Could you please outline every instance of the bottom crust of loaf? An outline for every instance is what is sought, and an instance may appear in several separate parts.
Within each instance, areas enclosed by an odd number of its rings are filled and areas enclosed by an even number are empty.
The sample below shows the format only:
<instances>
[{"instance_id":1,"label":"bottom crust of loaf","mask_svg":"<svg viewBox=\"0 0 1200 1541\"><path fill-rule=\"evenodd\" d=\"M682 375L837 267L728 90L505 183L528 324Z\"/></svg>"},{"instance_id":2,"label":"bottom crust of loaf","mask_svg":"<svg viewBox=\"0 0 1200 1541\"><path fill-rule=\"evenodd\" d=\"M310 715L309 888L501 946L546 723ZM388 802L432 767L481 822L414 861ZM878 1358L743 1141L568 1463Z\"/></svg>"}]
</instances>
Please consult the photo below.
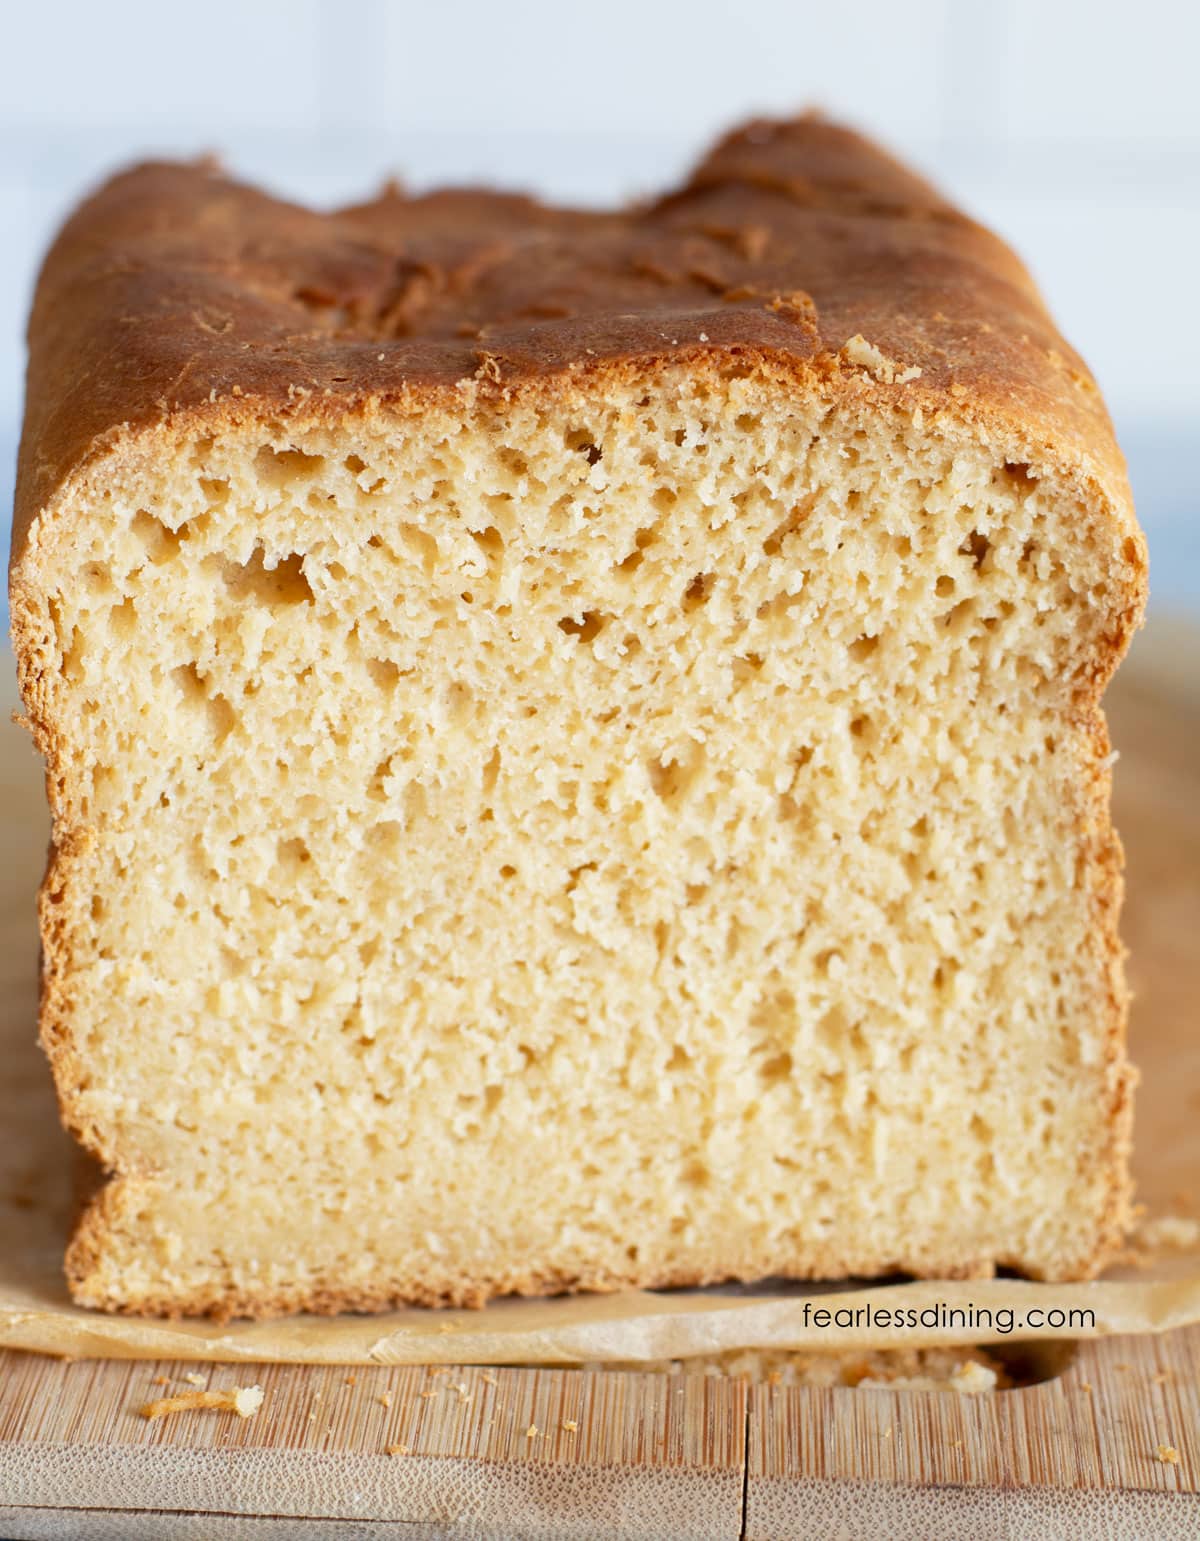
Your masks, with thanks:
<instances>
[{"instance_id":1,"label":"bottom crust of loaf","mask_svg":"<svg viewBox=\"0 0 1200 1541\"><path fill-rule=\"evenodd\" d=\"M254 1285L228 1271L200 1280L173 1280L159 1261L165 1239L141 1228L135 1185L118 1180L95 1188L81 1214L65 1260L68 1282L76 1304L126 1315L150 1315L170 1319L204 1317L220 1322L238 1319L265 1320L298 1313L327 1316L345 1313L381 1313L405 1307L480 1309L495 1299L641 1290L687 1289L741 1283L907 1278L958 1280L991 1279L1001 1270L1049 1283L1094 1279L1121 1244L1129 1225L1128 1188L1114 1189L1114 1203L1089 1257L1064 1256L1056 1267L1014 1253L997 1256L931 1255L917 1243L903 1256L870 1258L869 1254L810 1250L803 1257L722 1256L718 1251L672 1266L622 1268L581 1258L573 1265L530 1265L473 1274L405 1273L401 1264L369 1281L339 1283L333 1270L301 1282ZM1116 1124L1128 1131L1130 1098L1127 1094ZM148 1278L144 1287L132 1282L137 1277Z\"/></svg>"}]
</instances>

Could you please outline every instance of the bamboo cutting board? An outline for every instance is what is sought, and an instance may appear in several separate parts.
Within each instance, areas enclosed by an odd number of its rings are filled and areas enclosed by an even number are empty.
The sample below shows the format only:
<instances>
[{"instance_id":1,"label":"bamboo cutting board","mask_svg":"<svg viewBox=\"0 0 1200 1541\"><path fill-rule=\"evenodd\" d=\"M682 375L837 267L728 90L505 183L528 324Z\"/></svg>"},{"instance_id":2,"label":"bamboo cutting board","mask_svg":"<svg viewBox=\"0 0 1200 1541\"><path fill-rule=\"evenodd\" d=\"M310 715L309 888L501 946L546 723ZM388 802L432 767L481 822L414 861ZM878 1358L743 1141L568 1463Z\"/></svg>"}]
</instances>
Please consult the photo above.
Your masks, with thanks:
<instances>
[{"instance_id":1,"label":"bamboo cutting board","mask_svg":"<svg viewBox=\"0 0 1200 1541\"><path fill-rule=\"evenodd\" d=\"M980 1395L752 1386L731 1379L543 1369L449 1369L224 1364L203 1371L212 1388L261 1383L267 1399L254 1419L201 1411L147 1423L138 1409L165 1389L186 1390L195 1365L149 1361L64 1361L0 1353L0 1537L212 1540L401 1538L648 1537L858 1538L1189 1537L1200 1535L1200 1327L1164 1335L1085 1342L1050 1379L1016 1390ZM1200 640L1194 630L1158 626L1144 637L1110 698L1112 735L1120 753L1116 814L1128 848L1130 897L1124 929L1133 954L1134 1040L1149 1013L1183 1068L1194 1051L1200 976ZM1155 1106L1169 1152L1200 1113L1200 1085L1186 1073ZM1165 1157L1137 1177L1153 1208L1186 1186L1188 1171ZM29 920L5 911L0 947L26 946Z\"/></svg>"}]
</instances>

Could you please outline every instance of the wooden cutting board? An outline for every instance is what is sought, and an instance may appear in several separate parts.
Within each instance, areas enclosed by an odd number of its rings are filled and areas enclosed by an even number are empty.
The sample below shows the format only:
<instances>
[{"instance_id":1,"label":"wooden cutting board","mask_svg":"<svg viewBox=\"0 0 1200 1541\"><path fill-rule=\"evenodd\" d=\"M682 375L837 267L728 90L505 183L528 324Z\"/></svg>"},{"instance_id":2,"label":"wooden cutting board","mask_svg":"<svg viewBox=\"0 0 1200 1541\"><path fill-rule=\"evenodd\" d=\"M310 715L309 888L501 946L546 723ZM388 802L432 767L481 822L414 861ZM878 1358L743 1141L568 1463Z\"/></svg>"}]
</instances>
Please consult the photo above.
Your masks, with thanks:
<instances>
[{"instance_id":1,"label":"wooden cutting board","mask_svg":"<svg viewBox=\"0 0 1200 1541\"><path fill-rule=\"evenodd\" d=\"M220 1365L203 1371L212 1388L260 1383L267 1397L256 1418L198 1411L148 1423L138 1409L165 1389L186 1390L195 1365L146 1361L66 1361L0 1353L0 1537L224 1540L401 1538L668 1537L850 1538L1189 1537L1200 1535L1200 1327L1157 1337L1115 1338L1063 1350L1058 1374L1020 1389L981 1395L750 1386L733 1379L540 1369L454 1369ZM1142 1012L1159 1014L1182 1045L1194 1043L1200 925L1200 635L1159 624L1145 635L1109 699L1112 736L1122 756L1117 775L1117 815L1128 849L1130 898L1125 925ZM1184 1129L1200 1112L1200 1090L1181 1075L1177 1097L1158 1111L1167 1124ZM1179 1171L1139 1173L1141 1188L1156 1200L1181 1185ZM1155 968L1139 977L1139 956Z\"/></svg>"}]
</instances>

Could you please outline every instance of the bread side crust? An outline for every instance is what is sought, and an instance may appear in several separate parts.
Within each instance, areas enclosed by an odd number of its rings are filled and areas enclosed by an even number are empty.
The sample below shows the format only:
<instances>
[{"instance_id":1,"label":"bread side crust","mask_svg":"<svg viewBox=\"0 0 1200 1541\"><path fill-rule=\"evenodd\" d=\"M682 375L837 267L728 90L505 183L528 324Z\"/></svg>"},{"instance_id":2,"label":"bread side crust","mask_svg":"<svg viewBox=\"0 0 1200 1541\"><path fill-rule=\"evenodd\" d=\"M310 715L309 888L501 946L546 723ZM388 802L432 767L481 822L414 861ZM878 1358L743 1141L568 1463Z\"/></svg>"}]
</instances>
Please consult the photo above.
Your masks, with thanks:
<instances>
[{"instance_id":1,"label":"bread side crust","mask_svg":"<svg viewBox=\"0 0 1200 1541\"><path fill-rule=\"evenodd\" d=\"M239 355L247 386L229 381L230 353L221 331L189 357L172 394L150 399L154 376L184 337L177 327L150 335L136 327L133 353L149 367L149 382L133 400L125 377L109 383L106 426L90 435L86 420L67 426L62 349L70 318L52 315L68 277L90 261L108 271L119 248L112 226L155 207L165 179L195 216L215 194L212 173L196 168L150 168L114 182L75 218L46 264L31 333L30 404L23 441L11 578L14 630L23 695L46 767L51 805L68 770L47 700L34 596L52 583L58 546L69 544L72 522L116 464L130 469L194 435L231 433L271 419L300 431L316 423L343 427L427 411L474 412L528 397L565 414L580 399L682 366L695 373L752 370L772 387L873 411L915 409L1006 459L1047 467L1080 492L1124 538L1127 566L1106 647L1078 691L1074 715L1093 745L1077 811L1092 869L1095 963L1106 993L1106 1058L1110 1095L1107 1200L1091 1256L1066 1263L1063 1277L1093 1277L1119 1246L1128 1226L1133 1073L1124 1056L1127 1003L1117 922L1122 892L1120 847L1109 821L1108 741L1098 700L1141 617L1145 594L1145 555L1117 451L1094 385L1055 334L1015 258L910 178L901 184L910 201L898 213L893 162L846 134L836 142L868 190L894 195L886 212L838 214L892 228L916 221L934 229L959 280L957 295L976 326L952 354L904 313L904 284L892 298L872 293L878 324L845 337L827 300L812 310L795 289L701 313L704 340L694 317L668 334L660 314L635 316L639 335L630 338L612 316L584 318L597 348L589 354L566 332L515 355L509 344L463 354L461 343L404 344L372 374L356 342L305 340L305 363L356 371L327 385L295 386L284 363L263 364L252 347ZM246 1292L215 1286L177 1295L118 1298L105 1277L105 1255L145 1178L80 1117L75 1089L85 1075L62 982L70 962L59 909L81 879L90 837L86 830L66 833L54 850L40 899L44 954L41 1030L67 1126L117 1177L93 1196L67 1254L72 1289L81 1303L164 1314L266 1317L292 1311L384 1310L402 1301L431 1305L479 1305L492 1295L702 1284L763 1275L770 1260L712 1258L711 1264L672 1275L531 1267L497 1278L387 1279L368 1291L322 1283L286 1291ZM697 173L723 195L729 153L740 157L736 191L778 174L755 160L749 130L726 141ZM100 354L111 343L112 316L97 312L99 281L76 302L79 347L101 379ZM791 158L828 162L827 125L788 126ZM1023 1260L929 1259L927 1276L978 1277ZM992 320L1000 291L1020 301L1018 325L1031 316L1041 335L1000 333ZM234 188L271 226L317 218ZM168 270L140 274L140 302L147 307L178 279ZM965 239L994 263L986 283L954 246ZM814 1258L812 1276L837 1277L848 1261L832 1253ZM841 305L845 316L860 316L864 296L853 293ZM782 196L769 184L754 193L766 201ZM878 1273L894 1272L898 1260L879 1259ZM911 256L898 229L893 244Z\"/></svg>"}]
</instances>

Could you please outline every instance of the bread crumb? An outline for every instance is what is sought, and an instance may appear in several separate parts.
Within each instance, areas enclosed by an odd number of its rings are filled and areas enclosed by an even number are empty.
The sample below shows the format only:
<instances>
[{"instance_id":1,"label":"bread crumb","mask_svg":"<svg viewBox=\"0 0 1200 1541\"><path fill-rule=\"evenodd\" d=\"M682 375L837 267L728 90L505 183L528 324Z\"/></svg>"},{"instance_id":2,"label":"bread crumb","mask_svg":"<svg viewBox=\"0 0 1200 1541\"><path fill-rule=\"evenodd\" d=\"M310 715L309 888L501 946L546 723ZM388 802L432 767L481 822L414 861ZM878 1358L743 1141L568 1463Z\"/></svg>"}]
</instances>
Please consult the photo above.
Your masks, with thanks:
<instances>
[{"instance_id":1,"label":"bread crumb","mask_svg":"<svg viewBox=\"0 0 1200 1541\"><path fill-rule=\"evenodd\" d=\"M357 1374L351 1374L345 1378L344 1384L348 1386L353 1386L357 1384Z\"/></svg>"},{"instance_id":2,"label":"bread crumb","mask_svg":"<svg viewBox=\"0 0 1200 1541\"><path fill-rule=\"evenodd\" d=\"M152 1384L156 1385L165 1386L170 1384L169 1378L164 1375L158 1375L152 1379Z\"/></svg>"},{"instance_id":3,"label":"bread crumb","mask_svg":"<svg viewBox=\"0 0 1200 1541\"><path fill-rule=\"evenodd\" d=\"M407 1455L411 1453L409 1446L402 1444L393 1444L386 1447L386 1454L390 1456L403 1455Z\"/></svg>"},{"instance_id":4,"label":"bread crumb","mask_svg":"<svg viewBox=\"0 0 1200 1541\"><path fill-rule=\"evenodd\" d=\"M562 1429L569 1433L575 1433L578 1429L578 1425L577 1420L567 1419L562 1422Z\"/></svg>"},{"instance_id":5,"label":"bread crumb","mask_svg":"<svg viewBox=\"0 0 1200 1541\"><path fill-rule=\"evenodd\" d=\"M1180 1460L1179 1453L1175 1447L1165 1444L1158 1444L1156 1452L1156 1459L1163 1464L1178 1465Z\"/></svg>"},{"instance_id":6,"label":"bread crumb","mask_svg":"<svg viewBox=\"0 0 1200 1541\"><path fill-rule=\"evenodd\" d=\"M264 1394L259 1385L248 1387L235 1387L217 1391L193 1391L155 1400L144 1405L140 1410L143 1417L151 1420L189 1410L221 1410L234 1412L242 1419L254 1416L263 1404Z\"/></svg>"},{"instance_id":7,"label":"bread crumb","mask_svg":"<svg viewBox=\"0 0 1200 1541\"><path fill-rule=\"evenodd\" d=\"M421 1399L430 1399L435 1397L439 1394L436 1389L425 1389L420 1392L419 1395Z\"/></svg>"},{"instance_id":8,"label":"bread crumb","mask_svg":"<svg viewBox=\"0 0 1200 1541\"><path fill-rule=\"evenodd\" d=\"M499 1384L498 1380L495 1376L488 1373L483 1373L481 1377L482 1381L487 1384L492 1386L496 1386Z\"/></svg>"},{"instance_id":9,"label":"bread crumb","mask_svg":"<svg viewBox=\"0 0 1200 1541\"><path fill-rule=\"evenodd\" d=\"M525 1436L527 1440L537 1437L539 1432L535 1424L531 1423L526 1431Z\"/></svg>"},{"instance_id":10,"label":"bread crumb","mask_svg":"<svg viewBox=\"0 0 1200 1541\"><path fill-rule=\"evenodd\" d=\"M879 382L889 384L903 384L921 377L923 370L918 366L902 366L890 359L860 334L856 334L845 342L839 354L848 362L864 369Z\"/></svg>"},{"instance_id":11,"label":"bread crumb","mask_svg":"<svg viewBox=\"0 0 1200 1541\"><path fill-rule=\"evenodd\" d=\"M386 1409L390 1409L392 1405L392 1392L386 1391L377 1399L380 1405Z\"/></svg>"},{"instance_id":12,"label":"bread crumb","mask_svg":"<svg viewBox=\"0 0 1200 1541\"><path fill-rule=\"evenodd\" d=\"M1085 1381L1080 1383L1080 1390L1085 1393L1092 1394L1094 1389L1091 1383Z\"/></svg>"},{"instance_id":13,"label":"bread crumb","mask_svg":"<svg viewBox=\"0 0 1200 1541\"><path fill-rule=\"evenodd\" d=\"M198 1387L202 1387L206 1385L206 1377L198 1373L192 1372L184 1374L183 1378L187 1383Z\"/></svg>"},{"instance_id":14,"label":"bread crumb","mask_svg":"<svg viewBox=\"0 0 1200 1541\"><path fill-rule=\"evenodd\" d=\"M1153 1249L1176 1250L1188 1250L1200 1245L1200 1221L1189 1217L1166 1215L1146 1220L1139 1228L1137 1235L1138 1242Z\"/></svg>"},{"instance_id":15,"label":"bread crumb","mask_svg":"<svg viewBox=\"0 0 1200 1541\"><path fill-rule=\"evenodd\" d=\"M995 1371L972 1360L960 1366L950 1377L950 1384L961 1394L972 1395L994 1390L997 1383L997 1375Z\"/></svg>"}]
</instances>

